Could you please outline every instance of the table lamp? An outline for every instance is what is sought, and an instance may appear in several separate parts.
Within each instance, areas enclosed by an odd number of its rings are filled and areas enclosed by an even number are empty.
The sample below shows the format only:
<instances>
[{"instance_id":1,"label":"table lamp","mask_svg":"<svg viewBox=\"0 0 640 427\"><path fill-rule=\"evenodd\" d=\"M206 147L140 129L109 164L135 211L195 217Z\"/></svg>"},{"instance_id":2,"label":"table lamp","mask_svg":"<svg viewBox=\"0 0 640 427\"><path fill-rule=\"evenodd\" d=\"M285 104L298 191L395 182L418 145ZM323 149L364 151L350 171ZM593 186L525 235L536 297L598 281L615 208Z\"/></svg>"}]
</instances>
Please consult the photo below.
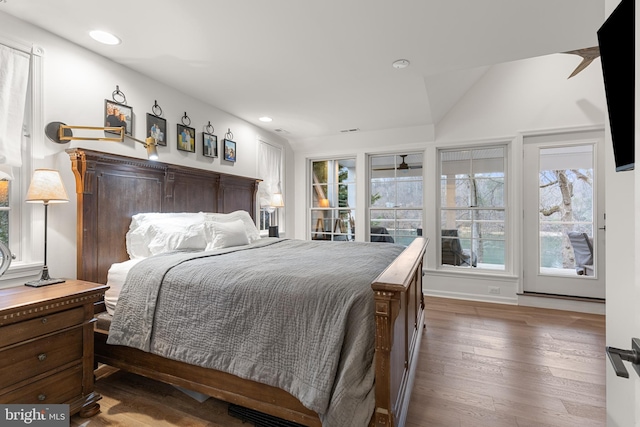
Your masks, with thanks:
<instances>
[{"instance_id":1,"label":"table lamp","mask_svg":"<svg viewBox=\"0 0 640 427\"><path fill-rule=\"evenodd\" d=\"M39 280L27 282L25 285L33 287L40 287L66 281L62 279L54 279L49 276L47 261L47 211L49 203L65 203L69 201L67 194L58 171L49 169L36 169L33 174L31 182L27 194L26 203L43 203L44 207L44 264L42 274Z\"/></svg>"},{"instance_id":2,"label":"table lamp","mask_svg":"<svg viewBox=\"0 0 640 427\"><path fill-rule=\"evenodd\" d=\"M277 224L277 209L284 206L283 197L281 193L275 193L272 195L270 207L268 210L270 212L270 216L269 237L279 237L279 227ZM272 223L272 219L276 219Z\"/></svg>"}]
</instances>

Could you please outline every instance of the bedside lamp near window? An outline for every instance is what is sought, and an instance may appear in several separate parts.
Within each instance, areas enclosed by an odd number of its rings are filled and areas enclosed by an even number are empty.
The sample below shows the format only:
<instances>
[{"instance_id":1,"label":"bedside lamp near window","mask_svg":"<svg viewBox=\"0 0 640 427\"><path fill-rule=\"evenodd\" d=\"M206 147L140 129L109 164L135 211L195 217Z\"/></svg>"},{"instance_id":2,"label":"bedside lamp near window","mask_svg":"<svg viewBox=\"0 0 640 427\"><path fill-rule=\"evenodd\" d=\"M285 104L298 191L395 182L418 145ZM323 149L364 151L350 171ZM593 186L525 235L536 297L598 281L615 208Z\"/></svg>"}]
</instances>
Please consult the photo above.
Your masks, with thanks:
<instances>
[{"instance_id":1,"label":"bedside lamp near window","mask_svg":"<svg viewBox=\"0 0 640 427\"><path fill-rule=\"evenodd\" d=\"M66 191L64 187L58 170L42 169L38 169L34 171L25 202L30 203L43 203L44 207L44 263L42 275L39 280L27 282L25 285L33 287L40 287L66 281L62 279L54 279L50 278L47 265L47 211L49 203L65 203L69 201Z\"/></svg>"},{"instance_id":2,"label":"bedside lamp near window","mask_svg":"<svg viewBox=\"0 0 640 427\"><path fill-rule=\"evenodd\" d=\"M269 237L279 237L279 231L277 223L277 209L284 206L283 197L281 193L274 193L272 196L270 206L268 210L270 212L270 216ZM275 219L272 225L272 219L276 218Z\"/></svg>"}]
</instances>

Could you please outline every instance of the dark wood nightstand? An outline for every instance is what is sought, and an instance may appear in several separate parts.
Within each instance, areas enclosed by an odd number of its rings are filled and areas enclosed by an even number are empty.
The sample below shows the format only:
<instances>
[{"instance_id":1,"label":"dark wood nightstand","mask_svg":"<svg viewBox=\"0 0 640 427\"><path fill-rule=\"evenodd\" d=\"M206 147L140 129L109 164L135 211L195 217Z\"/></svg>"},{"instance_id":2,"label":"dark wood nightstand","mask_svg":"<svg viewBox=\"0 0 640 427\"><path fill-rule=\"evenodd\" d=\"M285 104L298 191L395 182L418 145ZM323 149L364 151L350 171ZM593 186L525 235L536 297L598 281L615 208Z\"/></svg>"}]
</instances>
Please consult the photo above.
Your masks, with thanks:
<instances>
[{"instance_id":1,"label":"dark wood nightstand","mask_svg":"<svg viewBox=\"0 0 640 427\"><path fill-rule=\"evenodd\" d=\"M4 289L0 289L0 403L41 404L69 404L70 415L79 412L80 416L87 417L95 415L99 410L97 402L102 396L94 392L94 304L102 299L108 286L77 280L68 280L63 283L37 288L24 286Z\"/></svg>"}]
</instances>

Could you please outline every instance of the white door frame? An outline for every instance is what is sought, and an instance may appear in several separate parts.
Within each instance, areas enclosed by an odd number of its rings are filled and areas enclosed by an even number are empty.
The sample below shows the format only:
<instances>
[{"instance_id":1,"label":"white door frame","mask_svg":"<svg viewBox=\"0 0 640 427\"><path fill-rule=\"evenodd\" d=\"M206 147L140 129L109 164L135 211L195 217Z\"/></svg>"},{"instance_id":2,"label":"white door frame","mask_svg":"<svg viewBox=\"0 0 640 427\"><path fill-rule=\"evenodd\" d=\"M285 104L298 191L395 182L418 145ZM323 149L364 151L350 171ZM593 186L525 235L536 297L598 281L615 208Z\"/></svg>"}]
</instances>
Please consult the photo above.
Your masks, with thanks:
<instances>
[{"instance_id":1,"label":"white door frame","mask_svg":"<svg viewBox=\"0 0 640 427\"><path fill-rule=\"evenodd\" d=\"M602 129L559 132L527 136L523 136L523 150L524 162L522 182L523 194L527 195L523 200L523 241L522 245L523 261L523 292L531 294L540 293L601 299L605 298L605 268L604 179L604 133ZM537 179L539 168L539 149L586 144L594 144L594 198L596 202L594 209L595 257L596 275L592 277L578 276L559 276L541 274L539 268L539 222L537 213L538 207Z\"/></svg>"}]
</instances>

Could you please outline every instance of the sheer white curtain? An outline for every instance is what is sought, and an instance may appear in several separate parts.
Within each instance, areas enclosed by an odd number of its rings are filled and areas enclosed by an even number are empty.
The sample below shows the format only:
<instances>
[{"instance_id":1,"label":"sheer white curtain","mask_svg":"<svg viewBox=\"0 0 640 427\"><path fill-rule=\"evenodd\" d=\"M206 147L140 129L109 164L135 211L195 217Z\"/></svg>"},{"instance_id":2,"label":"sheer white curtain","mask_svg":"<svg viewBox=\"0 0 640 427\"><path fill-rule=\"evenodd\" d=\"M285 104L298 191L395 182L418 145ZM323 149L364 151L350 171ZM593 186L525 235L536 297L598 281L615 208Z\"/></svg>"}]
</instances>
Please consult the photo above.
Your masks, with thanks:
<instances>
[{"instance_id":1,"label":"sheer white curtain","mask_svg":"<svg viewBox=\"0 0 640 427\"><path fill-rule=\"evenodd\" d=\"M259 176L263 181L259 183L258 193L259 203L262 208L267 207L271 205L272 197L274 193L282 193L281 173L282 163L282 149L261 140L259 147L259 163L258 168Z\"/></svg>"},{"instance_id":2,"label":"sheer white curtain","mask_svg":"<svg viewBox=\"0 0 640 427\"><path fill-rule=\"evenodd\" d=\"M13 179L13 168L22 166L21 153L21 146L27 89L29 74L30 55L0 44L0 119L0 166L0 179Z\"/></svg>"}]
</instances>

